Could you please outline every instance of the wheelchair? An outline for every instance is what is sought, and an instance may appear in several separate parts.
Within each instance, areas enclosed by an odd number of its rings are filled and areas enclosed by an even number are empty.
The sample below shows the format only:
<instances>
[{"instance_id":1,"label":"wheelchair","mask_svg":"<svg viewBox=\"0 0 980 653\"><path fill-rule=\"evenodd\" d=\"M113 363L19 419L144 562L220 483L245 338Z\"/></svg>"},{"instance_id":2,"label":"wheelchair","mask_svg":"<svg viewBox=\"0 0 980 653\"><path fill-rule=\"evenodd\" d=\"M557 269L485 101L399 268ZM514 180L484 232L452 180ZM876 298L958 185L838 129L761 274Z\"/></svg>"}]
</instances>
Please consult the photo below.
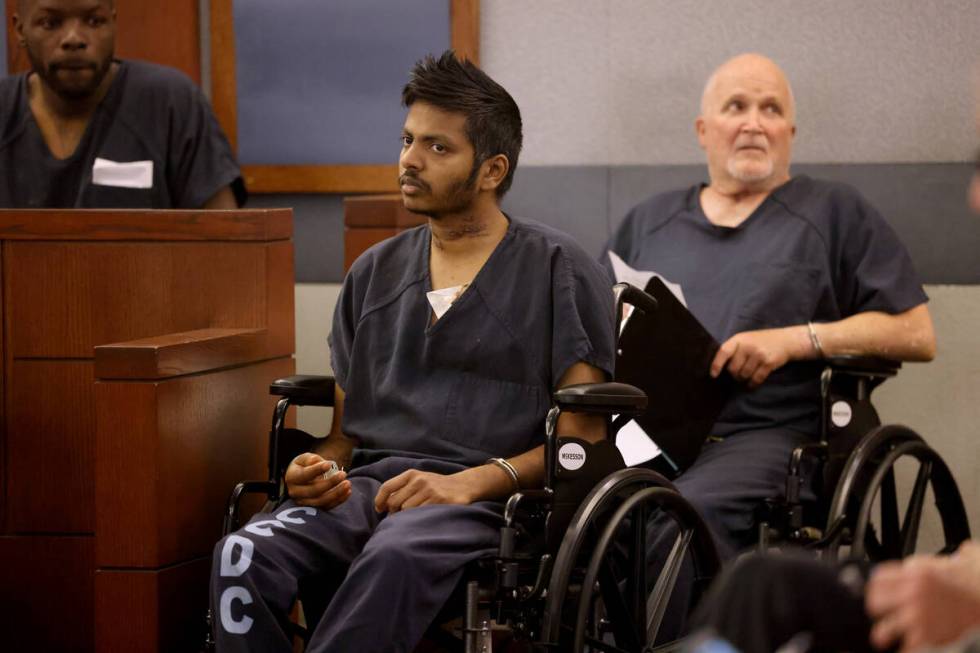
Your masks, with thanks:
<instances>
[{"instance_id":1,"label":"wheelchair","mask_svg":"<svg viewBox=\"0 0 980 653\"><path fill-rule=\"evenodd\" d=\"M490 651L493 644L510 651L652 651L683 562L689 556L695 569L689 609L702 597L721 566L708 526L663 473L642 467L626 468L613 442L622 425L647 410L647 393L632 385L613 382L565 387L555 392L545 426L546 481L541 489L523 489L506 500L498 554L474 564L441 616L456 622L453 632L435 626L426 637L437 650ZM822 420L819 441L797 448L789 462L785 496L768 502L759 519L760 546L801 545L817 549L830 558L847 554L876 560L907 555L913 548L927 488L933 487L945 533L945 550L952 550L970 535L961 497L945 463L921 438L903 426L882 426L870 402L871 390L897 372L899 365L871 359L829 359L821 377ZM239 528L239 501L246 494L261 493L272 505L283 500L283 474L294 456L310 450L315 438L285 425L289 406L331 406L334 379L320 376L293 376L273 382L269 391L278 397L270 431L268 480L240 482L229 499L224 521L224 535ZM654 579L647 564L646 522L654 510L668 514L678 527L672 549ZM604 415L609 422L608 440L595 444L554 434L559 414L564 411ZM922 463L903 522L899 526L893 463L908 456ZM618 315L624 303L649 316L657 310L656 299L622 283L614 288ZM821 464L825 499L808 503L801 495L806 465ZM313 625L325 605L323 598L299 591L306 623ZM879 495L881 534L877 532L871 512ZM305 639L308 630L297 626L295 635ZM617 351L617 370L624 352Z\"/></svg>"},{"instance_id":2,"label":"wheelchair","mask_svg":"<svg viewBox=\"0 0 980 653\"><path fill-rule=\"evenodd\" d=\"M936 514L941 524L943 542L939 553L950 553L971 536L964 504L948 466L921 436L908 427L895 424L883 425L870 399L873 390L900 370L900 362L864 357L840 357L827 359L820 377L821 410L819 440L796 448L790 458L784 496L767 502L759 519L759 550L790 544L815 550L826 560L861 559L873 562L903 558L915 552L928 490L932 490ZM915 478L904 507L900 505L896 479L896 467L903 460L915 464ZM817 470L817 501L805 501L801 495L806 467Z\"/></svg>"}]
</instances>

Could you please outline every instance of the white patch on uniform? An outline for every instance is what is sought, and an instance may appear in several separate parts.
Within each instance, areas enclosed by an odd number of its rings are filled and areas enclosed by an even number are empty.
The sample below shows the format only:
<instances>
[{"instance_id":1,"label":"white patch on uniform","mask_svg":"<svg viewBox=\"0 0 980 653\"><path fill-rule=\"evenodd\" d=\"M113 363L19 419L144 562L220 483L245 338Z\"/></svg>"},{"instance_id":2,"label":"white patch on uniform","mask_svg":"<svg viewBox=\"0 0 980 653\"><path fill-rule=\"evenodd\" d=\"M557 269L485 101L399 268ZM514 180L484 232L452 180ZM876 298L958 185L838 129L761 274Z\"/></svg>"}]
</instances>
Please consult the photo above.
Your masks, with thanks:
<instances>
[{"instance_id":1,"label":"white patch on uniform","mask_svg":"<svg viewBox=\"0 0 980 653\"><path fill-rule=\"evenodd\" d=\"M288 508L280 512L276 515L276 519L282 522L301 525L306 523L306 521L300 518L291 516L295 513L301 513L313 516L317 512L315 508L307 506Z\"/></svg>"},{"instance_id":2,"label":"white patch on uniform","mask_svg":"<svg viewBox=\"0 0 980 653\"><path fill-rule=\"evenodd\" d=\"M234 600L238 600L244 605L249 605L254 601L246 588L238 586L233 586L225 589L220 598L220 617L222 626L225 631L234 634L241 635L247 633L250 629L254 620L247 615L243 615L242 619L237 621L233 619L231 612L231 605Z\"/></svg>"},{"instance_id":3,"label":"white patch on uniform","mask_svg":"<svg viewBox=\"0 0 980 653\"><path fill-rule=\"evenodd\" d=\"M126 162L117 162L101 158L96 158L93 164L92 175L92 184L97 185L132 188L137 189L149 189L153 187L153 161L149 160Z\"/></svg>"},{"instance_id":4,"label":"white patch on uniform","mask_svg":"<svg viewBox=\"0 0 980 653\"><path fill-rule=\"evenodd\" d=\"M249 568L254 550L254 543L249 539L236 535L230 535L226 539L222 549L220 575L223 577L239 577ZM232 558L236 546L241 548L241 553L237 563L232 563Z\"/></svg>"},{"instance_id":5,"label":"white patch on uniform","mask_svg":"<svg viewBox=\"0 0 980 653\"><path fill-rule=\"evenodd\" d=\"M280 521L276 519L269 519L252 522L245 526L244 530L255 535L266 537L271 537L273 534L272 528L274 527L285 528L284 524Z\"/></svg>"}]
</instances>

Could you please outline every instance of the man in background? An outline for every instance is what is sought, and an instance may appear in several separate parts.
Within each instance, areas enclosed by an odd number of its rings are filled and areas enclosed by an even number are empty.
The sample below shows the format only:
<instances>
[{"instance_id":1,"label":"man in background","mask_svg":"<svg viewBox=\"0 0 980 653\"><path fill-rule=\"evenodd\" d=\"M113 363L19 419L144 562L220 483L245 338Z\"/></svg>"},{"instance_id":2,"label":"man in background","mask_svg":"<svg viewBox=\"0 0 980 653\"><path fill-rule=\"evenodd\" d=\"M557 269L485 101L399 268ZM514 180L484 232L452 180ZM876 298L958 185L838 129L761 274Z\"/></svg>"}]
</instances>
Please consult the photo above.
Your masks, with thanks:
<instances>
[{"instance_id":1,"label":"man in background","mask_svg":"<svg viewBox=\"0 0 980 653\"><path fill-rule=\"evenodd\" d=\"M20 47L25 48L32 71L0 80L0 208L235 208L243 204L247 194L229 145L200 89L182 73L160 65L114 59L116 20L114 0L18 0L13 21Z\"/></svg>"}]
</instances>

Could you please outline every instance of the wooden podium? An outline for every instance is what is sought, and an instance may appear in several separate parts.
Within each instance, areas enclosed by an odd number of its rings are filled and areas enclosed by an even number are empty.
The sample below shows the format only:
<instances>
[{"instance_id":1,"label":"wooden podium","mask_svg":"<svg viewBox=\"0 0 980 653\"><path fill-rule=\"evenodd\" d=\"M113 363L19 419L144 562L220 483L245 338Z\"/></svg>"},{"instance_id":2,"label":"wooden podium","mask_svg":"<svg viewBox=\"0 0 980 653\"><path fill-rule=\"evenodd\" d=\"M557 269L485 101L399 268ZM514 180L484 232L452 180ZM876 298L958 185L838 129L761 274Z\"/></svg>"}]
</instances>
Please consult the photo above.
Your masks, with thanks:
<instances>
[{"instance_id":1,"label":"wooden podium","mask_svg":"<svg viewBox=\"0 0 980 653\"><path fill-rule=\"evenodd\" d=\"M383 194L379 195L350 196L344 198L345 256L344 270L347 271L356 258L372 245L403 231L413 228L426 222L426 217L411 213L405 208L400 194Z\"/></svg>"},{"instance_id":2,"label":"wooden podium","mask_svg":"<svg viewBox=\"0 0 980 653\"><path fill-rule=\"evenodd\" d=\"M266 445L272 402L267 391L270 380L294 372L294 291L291 210L201 211L0 211L0 286L2 293L0 460L0 651L149 651L193 650L202 640L211 552L219 536L224 503L235 481L265 476Z\"/></svg>"}]
</instances>

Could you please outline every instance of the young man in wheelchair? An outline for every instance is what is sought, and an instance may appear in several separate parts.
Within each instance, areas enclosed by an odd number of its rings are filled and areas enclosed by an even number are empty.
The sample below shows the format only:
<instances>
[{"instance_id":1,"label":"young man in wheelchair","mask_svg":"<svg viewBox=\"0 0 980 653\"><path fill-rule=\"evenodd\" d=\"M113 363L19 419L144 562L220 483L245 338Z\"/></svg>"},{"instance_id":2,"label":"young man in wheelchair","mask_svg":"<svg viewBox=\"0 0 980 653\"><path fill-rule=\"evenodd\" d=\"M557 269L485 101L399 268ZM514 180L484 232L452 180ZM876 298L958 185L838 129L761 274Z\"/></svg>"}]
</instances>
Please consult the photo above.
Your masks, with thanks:
<instances>
[{"instance_id":1,"label":"young man in wheelchair","mask_svg":"<svg viewBox=\"0 0 980 653\"><path fill-rule=\"evenodd\" d=\"M681 494L697 508L713 530L722 558L754 544L757 538L756 513L765 500L783 494L789 457L796 446L813 439L819 430L819 358L848 354L870 355L899 360L929 360L934 356L935 340L924 293L907 252L885 220L855 190L847 186L790 174L791 145L796 131L794 98L787 78L770 59L748 53L726 62L713 73L704 89L696 133L707 158L709 183L652 197L631 210L607 247L635 269L650 270L681 286L689 308L722 345L709 368L713 377L725 371L745 384L724 407L698 460L674 482ZM668 522L654 519L650 528L652 565L662 560L674 539Z\"/></svg>"},{"instance_id":2,"label":"young man in wheelchair","mask_svg":"<svg viewBox=\"0 0 980 653\"><path fill-rule=\"evenodd\" d=\"M511 184L522 141L519 109L508 93L480 70L449 53L417 63L402 94L408 113L402 135L399 184L406 209L428 216L428 223L373 247L356 261L346 277L334 316L330 345L337 390L332 431L313 451L294 458L284 475L290 499L217 544L212 571L212 602L218 651L292 650L286 621L299 589L318 582L336 589L309 642L309 651L410 651L458 584L466 563L497 551L503 499L519 488L539 486L543 475L543 426L553 390L568 384L607 380L613 366L614 320L610 289L603 270L568 237L545 226L509 218L498 203ZM595 441L605 437L604 419L567 413L560 418L557 431Z\"/></svg>"}]
</instances>

